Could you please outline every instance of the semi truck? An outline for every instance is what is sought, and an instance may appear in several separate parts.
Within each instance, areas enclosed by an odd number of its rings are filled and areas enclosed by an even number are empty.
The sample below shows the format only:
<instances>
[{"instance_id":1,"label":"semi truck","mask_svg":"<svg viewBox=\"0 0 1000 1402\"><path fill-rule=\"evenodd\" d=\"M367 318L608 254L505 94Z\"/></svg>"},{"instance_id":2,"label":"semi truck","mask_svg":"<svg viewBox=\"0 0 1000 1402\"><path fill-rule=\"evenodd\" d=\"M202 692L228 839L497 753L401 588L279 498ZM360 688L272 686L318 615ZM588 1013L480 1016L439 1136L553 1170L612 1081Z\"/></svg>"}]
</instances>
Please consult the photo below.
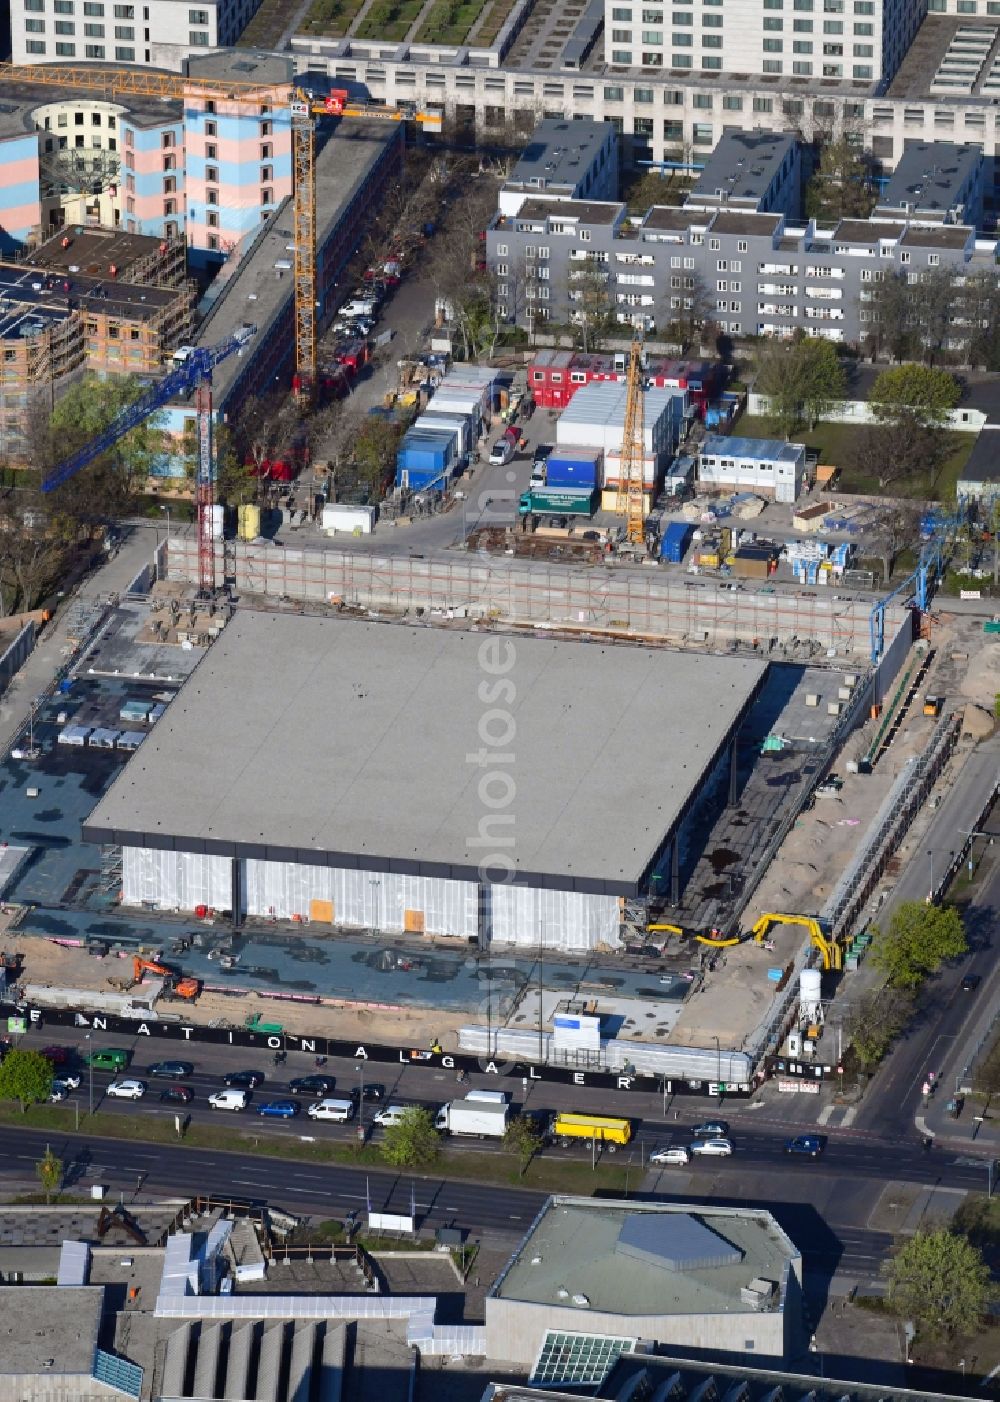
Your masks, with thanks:
<instances>
[{"instance_id":1,"label":"semi truck","mask_svg":"<svg viewBox=\"0 0 1000 1402\"><path fill-rule=\"evenodd\" d=\"M567 1145L577 1139L607 1144L610 1152L614 1152L617 1147L628 1145L632 1136L631 1122L624 1118L576 1113L558 1113L551 1122L550 1137L560 1144Z\"/></svg>"},{"instance_id":2,"label":"semi truck","mask_svg":"<svg viewBox=\"0 0 1000 1402\"><path fill-rule=\"evenodd\" d=\"M597 494L596 490L583 490L568 489L554 490L530 491L522 494L519 500L519 514L523 516L530 514L549 515L573 515L589 517L593 515Z\"/></svg>"},{"instance_id":3,"label":"semi truck","mask_svg":"<svg viewBox=\"0 0 1000 1402\"><path fill-rule=\"evenodd\" d=\"M436 1117L435 1127L452 1135L483 1138L502 1138L507 1129L509 1108L506 1104L471 1098L453 1101L442 1106Z\"/></svg>"}]
</instances>

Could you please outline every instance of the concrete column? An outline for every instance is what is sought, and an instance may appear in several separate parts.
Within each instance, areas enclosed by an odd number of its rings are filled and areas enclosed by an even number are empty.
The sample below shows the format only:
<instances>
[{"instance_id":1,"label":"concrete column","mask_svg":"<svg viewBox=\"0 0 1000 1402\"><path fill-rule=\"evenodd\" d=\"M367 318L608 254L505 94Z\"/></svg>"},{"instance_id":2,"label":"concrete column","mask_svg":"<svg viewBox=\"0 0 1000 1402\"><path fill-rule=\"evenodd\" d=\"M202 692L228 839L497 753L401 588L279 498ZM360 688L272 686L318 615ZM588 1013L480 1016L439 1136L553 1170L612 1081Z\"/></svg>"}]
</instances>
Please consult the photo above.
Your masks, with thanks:
<instances>
[{"instance_id":1,"label":"concrete column","mask_svg":"<svg viewBox=\"0 0 1000 1402\"><path fill-rule=\"evenodd\" d=\"M232 916L234 929L241 929L244 918L243 881L243 863L240 858L234 857L231 862L231 902Z\"/></svg>"},{"instance_id":2,"label":"concrete column","mask_svg":"<svg viewBox=\"0 0 1000 1402\"><path fill-rule=\"evenodd\" d=\"M670 897L672 905L677 906L680 900L679 846L679 837L675 835L671 845L670 870Z\"/></svg>"},{"instance_id":3,"label":"concrete column","mask_svg":"<svg viewBox=\"0 0 1000 1402\"><path fill-rule=\"evenodd\" d=\"M735 807L737 802L737 742L735 736L730 745L729 757L730 761L728 806Z\"/></svg>"}]
</instances>

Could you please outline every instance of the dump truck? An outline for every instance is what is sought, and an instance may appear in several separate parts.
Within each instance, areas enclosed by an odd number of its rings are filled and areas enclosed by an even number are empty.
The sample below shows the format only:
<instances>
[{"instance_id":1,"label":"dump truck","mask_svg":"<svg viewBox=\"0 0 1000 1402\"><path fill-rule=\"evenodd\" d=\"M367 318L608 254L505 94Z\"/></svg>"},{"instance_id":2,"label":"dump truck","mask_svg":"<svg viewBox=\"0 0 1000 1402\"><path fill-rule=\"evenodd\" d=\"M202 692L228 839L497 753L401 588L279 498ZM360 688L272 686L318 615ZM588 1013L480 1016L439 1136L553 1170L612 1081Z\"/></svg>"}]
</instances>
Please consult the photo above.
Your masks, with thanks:
<instances>
[{"instance_id":1,"label":"dump truck","mask_svg":"<svg viewBox=\"0 0 1000 1402\"><path fill-rule=\"evenodd\" d=\"M502 1138L507 1129L509 1108L506 1104L490 1102L474 1099L455 1100L442 1106L436 1117L435 1127L451 1135L484 1138Z\"/></svg>"},{"instance_id":2,"label":"dump truck","mask_svg":"<svg viewBox=\"0 0 1000 1402\"><path fill-rule=\"evenodd\" d=\"M575 1113L559 1113L552 1120L549 1133L551 1138L557 1142L566 1145L577 1139L607 1144L612 1152L619 1146L628 1145L632 1136L632 1125L628 1119L616 1117Z\"/></svg>"}]
</instances>

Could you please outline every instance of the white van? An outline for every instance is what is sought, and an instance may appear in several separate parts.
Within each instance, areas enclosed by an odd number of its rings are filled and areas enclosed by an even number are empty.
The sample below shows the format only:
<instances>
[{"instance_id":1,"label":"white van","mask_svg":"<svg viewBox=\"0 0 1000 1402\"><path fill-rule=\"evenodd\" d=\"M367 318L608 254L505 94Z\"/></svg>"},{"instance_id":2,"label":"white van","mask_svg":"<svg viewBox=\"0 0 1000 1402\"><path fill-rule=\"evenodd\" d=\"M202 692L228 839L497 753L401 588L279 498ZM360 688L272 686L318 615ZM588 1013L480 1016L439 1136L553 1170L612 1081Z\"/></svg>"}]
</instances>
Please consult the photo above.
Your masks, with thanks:
<instances>
[{"instance_id":1,"label":"white van","mask_svg":"<svg viewBox=\"0 0 1000 1402\"><path fill-rule=\"evenodd\" d=\"M217 1109L233 1111L241 1111L246 1109L249 1098L249 1093L246 1089L228 1088L214 1093L208 1097L208 1102L213 1109Z\"/></svg>"},{"instance_id":2,"label":"white van","mask_svg":"<svg viewBox=\"0 0 1000 1402\"><path fill-rule=\"evenodd\" d=\"M308 1107L307 1114L311 1119L341 1122L347 1122L353 1118L355 1111L354 1101L342 1099L325 1098Z\"/></svg>"},{"instance_id":3,"label":"white van","mask_svg":"<svg viewBox=\"0 0 1000 1402\"><path fill-rule=\"evenodd\" d=\"M468 1101L477 1101L492 1104L507 1105L509 1100L508 1092L475 1089L468 1092L464 1099Z\"/></svg>"},{"instance_id":4,"label":"white van","mask_svg":"<svg viewBox=\"0 0 1000 1402\"><path fill-rule=\"evenodd\" d=\"M355 298L344 304L339 310L338 316L351 318L360 316L370 318L374 317L377 309L374 300L367 298Z\"/></svg>"},{"instance_id":5,"label":"white van","mask_svg":"<svg viewBox=\"0 0 1000 1402\"><path fill-rule=\"evenodd\" d=\"M376 1112L373 1118L373 1123L385 1127L397 1126L401 1121L402 1117L407 1110L414 1108L397 1105L388 1105Z\"/></svg>"}]
</instances>

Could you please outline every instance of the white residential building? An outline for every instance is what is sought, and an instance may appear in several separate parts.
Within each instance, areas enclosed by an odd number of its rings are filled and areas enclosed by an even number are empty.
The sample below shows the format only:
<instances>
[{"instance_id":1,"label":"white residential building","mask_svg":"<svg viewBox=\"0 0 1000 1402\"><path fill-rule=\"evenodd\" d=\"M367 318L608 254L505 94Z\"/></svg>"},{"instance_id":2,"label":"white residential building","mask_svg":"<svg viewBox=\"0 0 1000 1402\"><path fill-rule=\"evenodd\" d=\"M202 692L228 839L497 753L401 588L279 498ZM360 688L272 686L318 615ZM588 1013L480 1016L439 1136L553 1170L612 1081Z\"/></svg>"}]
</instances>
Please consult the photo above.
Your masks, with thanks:
<instances>
[{"instance_id":1,"label":"white residential building","mask_svg":"<svg viewBox=\"0 0 1000 1402\"><path fill-rule=\"evenodd\" d=\"M14 64L103 62L137 64L180 71L186 57L233 45L259 6L260 0L140 0L124 4L114 0L10 0L12 59Z\"/></svg>"},{"instance_id":2,"label":"white residential building","mask_svg":"<svg viewBox=\"0 0 1000 1402\"><path fill-rule=\"evenodd\" d=\"M713 72L869 82L889 79L895 73L927 9L927 0L735 0L678 0L672 5L655 0L605 0L605 61L614 68Z\"/></svg>"}]
</instances>

